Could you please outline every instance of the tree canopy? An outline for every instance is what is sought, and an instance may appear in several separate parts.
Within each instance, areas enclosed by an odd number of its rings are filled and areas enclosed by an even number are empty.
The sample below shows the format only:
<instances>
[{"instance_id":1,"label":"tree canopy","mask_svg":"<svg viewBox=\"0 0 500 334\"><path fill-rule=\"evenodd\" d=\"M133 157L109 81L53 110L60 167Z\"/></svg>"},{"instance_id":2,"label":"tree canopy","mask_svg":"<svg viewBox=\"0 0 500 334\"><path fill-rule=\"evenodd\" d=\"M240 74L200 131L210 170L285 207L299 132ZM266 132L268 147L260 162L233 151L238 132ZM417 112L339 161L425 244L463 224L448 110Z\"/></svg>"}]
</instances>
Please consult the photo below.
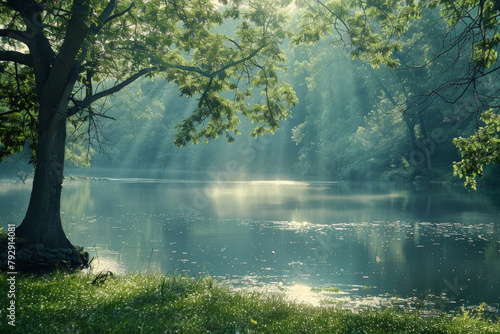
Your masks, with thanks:
<instances>
[{"instance_id":1,"label":"tree canopy","mask_svg":"<svg viewBox=\"0 0 500 334\"><path fill-rule=\"evenodd\" d=\"M51 72L55 64L71 56L64 53L74 39L70 24L72 18L79 17L84 27L80 33L81 47L72 50L76 59L68 78L72 83L66 118L76 126L83 122L94 128L99 126L99 116L105 116L105 111L100 108L99 101L116 92L140 77L159 75L178 85L182 95L196 98L199 102L192 115L179 124L175 143L180 146L191 140L195 142L224 135L231 141L237 132L238 112L259 123L253 134L257 135L276 130L279 121L288 115L287 105L296 104L296 98L290 86L278 81L278 73L283 65L284 57L279 45L286 36L286 13L277 10L277 4L271 1L187 1L183 0L167 1L160 0L140 2L116 1L3 1L0 8L0 33L3 43L0 53L2 80L0 95L2 99L0 158L21 150L27 140L36 149L37 138L38 106ZM252 93L256 96L251 107L246 101ZM220 92L230 92L223 97Z\"/></svg>"}]
</instances>

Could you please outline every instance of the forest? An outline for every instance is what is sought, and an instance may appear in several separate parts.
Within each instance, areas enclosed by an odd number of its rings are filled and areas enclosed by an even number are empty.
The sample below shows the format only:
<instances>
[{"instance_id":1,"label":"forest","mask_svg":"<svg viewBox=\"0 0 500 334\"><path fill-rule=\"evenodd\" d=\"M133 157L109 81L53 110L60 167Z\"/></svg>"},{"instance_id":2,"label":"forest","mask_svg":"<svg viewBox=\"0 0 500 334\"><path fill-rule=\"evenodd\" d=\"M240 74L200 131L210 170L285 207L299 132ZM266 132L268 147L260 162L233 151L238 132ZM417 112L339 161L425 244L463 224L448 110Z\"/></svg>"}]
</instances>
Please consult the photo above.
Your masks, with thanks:
<instances>
[{"instance_id":1,"label":"forest","mask_svg":"<svg viewBox=\"0 0 500 334\"><path fill-rule=\"evenodd\" d=\"M460 35L470 27L467 23L452 25L440 16L440 8L423 10L419 20L408 21L408 29L398 37L404 46L390 57L399 61L397 66L371 63L368 59L352 53L354 47L334 33L326 34L315 43L292 42L294 37L301 36L299 11L295 11L288 27L294 36L280 44L285 60L280 74L281 80L290 84L297 95L298 103L292 107L290 117L281 121L275 133L268 137L248 138L253 128L252 121L243 119L240 128L242 134L231 138L231 144L225 139L209 140L180 149L173 143L178 125L196 106L196 101L180 93L178 86L162 78L141 79L126 87L118 94L111 95L98 107L103 117L88 118L80 116L67 124L66 162L70 171L91 166L106 168L187 170L192 171L224 171L226 161L239 160L239 175L244 178L249 174L266 174L285 177L320 177L338 181L359 182L379 181L386 182L430 182L463 183L452 166L462 159L456 138L466 138L474 135L484 124L480 119L481 113L488 111L495 96L495 65L486 66L491 75L478 79L473 87L444 87L457 80L467 79L471 70L471 60L464 45L456 45L450 34ZM3 175L25 175L31 170L25 163L31 156L30 141L26 140L23 153L12 157L1 165ZM497 186L499 168L488 163L478 183L483 186ZM226 30L236 30L239 20L224 24ZM11 130L4 120L3 134Z\"/></svg>"}]
</instances>

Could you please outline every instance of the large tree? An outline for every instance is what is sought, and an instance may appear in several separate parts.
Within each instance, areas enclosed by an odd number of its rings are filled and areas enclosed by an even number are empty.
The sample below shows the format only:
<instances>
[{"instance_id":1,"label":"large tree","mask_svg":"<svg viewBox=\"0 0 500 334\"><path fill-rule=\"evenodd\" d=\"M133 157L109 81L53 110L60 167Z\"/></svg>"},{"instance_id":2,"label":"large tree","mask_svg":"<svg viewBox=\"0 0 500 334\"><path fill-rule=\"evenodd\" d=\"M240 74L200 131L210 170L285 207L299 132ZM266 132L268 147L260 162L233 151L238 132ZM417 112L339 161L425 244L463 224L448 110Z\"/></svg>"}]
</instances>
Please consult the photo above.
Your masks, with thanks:
<instances>
[{"instance_id":1,"label":"large tree","mask_svg":"<svg viewBox=\"0 0 500 334\"><path fill-rule=\"evenodd\" d=\"M28 143L33 151L35 169L32 192L25 218L17 229L17 236L27 239L28 245L41 244L44 248L73 249L63 230L60 215L60 202L68 124L79 126L86 124L89 133L96 130L106 113L99 106L99 102L143 76L160 75L179 86L182 95L196 98L198 102L191 115L178 124L174 143L181 146L190 141L207 140L225 135L230 142L237 133L238 113L257 122L253 136L275 131L280 120L288 115L287 106L297 103L291 86L280 83L277 76L285 60L279 45L285 37L286 14L278 9L287 1L239 0L222 0L218 3L208 0L159 0L141 1L95 0L1 0L0 5L0 70L2 74L0 81L0 159L19 151Z\"/></svg>"}]
</instances>

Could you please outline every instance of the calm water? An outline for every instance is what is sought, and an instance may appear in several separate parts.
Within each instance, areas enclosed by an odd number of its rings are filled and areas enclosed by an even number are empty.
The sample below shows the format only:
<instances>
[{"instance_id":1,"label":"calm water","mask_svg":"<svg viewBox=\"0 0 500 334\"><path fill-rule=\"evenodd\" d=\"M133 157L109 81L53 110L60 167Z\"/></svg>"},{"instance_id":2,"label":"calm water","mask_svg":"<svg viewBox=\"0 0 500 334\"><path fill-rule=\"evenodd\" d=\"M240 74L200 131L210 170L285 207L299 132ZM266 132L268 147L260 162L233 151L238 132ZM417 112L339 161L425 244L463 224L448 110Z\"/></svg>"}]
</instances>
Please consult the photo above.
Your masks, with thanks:
<instances>
[{"instance_id":1,"label":"calm water","mask_svg":"<svg viewBox=\"0 0 500 334\"><path fill-rule=\"evenodd\" d=\"M290 291L300 298L330 297L348 303L366 300L381 304L395 296L407 303L416 303L424 296L427 308L448 308L485 302L498 308L500 300L500 196L453 190L406 190L383 187L356 187L326 182L259 181L251 182L228 182L196 181L177 179L109 178L105 180L65 181L62 204L63 218L66 232L72 242L85 247L92 255L99 270L106 268L116 272L153 271L186 273L192 277L207 273L238 286L273 287ZM29 186L2 183L0 187L0 220L3 226L10 222L20 222L29 199ZM338 287L342 293L334 294L311 292L310 288Z\"/></svg>"}]
</instances>

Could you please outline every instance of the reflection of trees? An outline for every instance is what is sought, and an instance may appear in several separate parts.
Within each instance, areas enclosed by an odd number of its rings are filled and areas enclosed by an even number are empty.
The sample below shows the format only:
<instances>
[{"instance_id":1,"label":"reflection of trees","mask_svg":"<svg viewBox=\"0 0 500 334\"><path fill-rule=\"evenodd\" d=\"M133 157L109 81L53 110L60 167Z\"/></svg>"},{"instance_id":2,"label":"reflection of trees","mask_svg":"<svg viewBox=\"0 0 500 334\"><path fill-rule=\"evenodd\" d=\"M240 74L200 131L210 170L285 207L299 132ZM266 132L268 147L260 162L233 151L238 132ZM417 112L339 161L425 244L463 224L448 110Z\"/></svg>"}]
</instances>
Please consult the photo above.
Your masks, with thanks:
<instances>
[{"instance_id":1,"label":"reflection of trees","mask_svg":"<svg viewBox=\"0 0 500 334\"><path fill-rule=\"evenodd\" d=\"M488 268L487 279L488 281L493 282L500 280L500 243L497 238L494 238L488 242L485 248L485 257L486 267ZM500 234L500 224L494 224L492 228L494 231L494 235L499 236Z\"/></svg>"},{"instance_id":2,"label":"reflection of trees","mask_svg":"<svg viewBox=\"0 0 500 334\"><path fill-rule=\"evenodd\" d=\"M61 200L61 206L62 212L70 212L75 217L82 217L85 213L94 211L95 206L94 199L91 195L91 189L89 180L83 180L81 181L77 181L77 184L73 183L65 184L63 189L64 193Z\"/></svg>"},{"instance_id":3,"label":"reflection of trees","mask_svg":"<svg viewBox=\"0 0 500 334\"><path fill-rule=\"evenodd\" d=\"M404 231L401 230L399 226L399 221L396 224L382 230L374 228L359 228L356 232L358 241L363 245L371 263L376 262L380 262L381 264L389 262L396 264L400 264L406 261L404 249L405 238Z\"/></svg>"},{"instance_id":4,"label":"reflection of trees","mask_svg":"<svg viewBox=\"0 0 500 334\"><path fill-rule=\"evenodd\" d=\"M309 247L304 247L293 263L293 274L297 276L311 275L321 281L328 281L332 284L367 285L377 286L380 291L396 293L402 296L416 296L432 294L439 296L443 289L449 288L449 282L457 282L465 287L459 296L451 295L446 298L469 299L479 303L489 295L480 290L484 287L495 290L499 276L500 247L495 238L499 231L494 229L494 224L484 224L470 225L454 223L445 223L441 224L429 223L380 222L359 224L336 224L318 231L312 229L302 232L309 241Z\"/></svg>"}]
</instances>

